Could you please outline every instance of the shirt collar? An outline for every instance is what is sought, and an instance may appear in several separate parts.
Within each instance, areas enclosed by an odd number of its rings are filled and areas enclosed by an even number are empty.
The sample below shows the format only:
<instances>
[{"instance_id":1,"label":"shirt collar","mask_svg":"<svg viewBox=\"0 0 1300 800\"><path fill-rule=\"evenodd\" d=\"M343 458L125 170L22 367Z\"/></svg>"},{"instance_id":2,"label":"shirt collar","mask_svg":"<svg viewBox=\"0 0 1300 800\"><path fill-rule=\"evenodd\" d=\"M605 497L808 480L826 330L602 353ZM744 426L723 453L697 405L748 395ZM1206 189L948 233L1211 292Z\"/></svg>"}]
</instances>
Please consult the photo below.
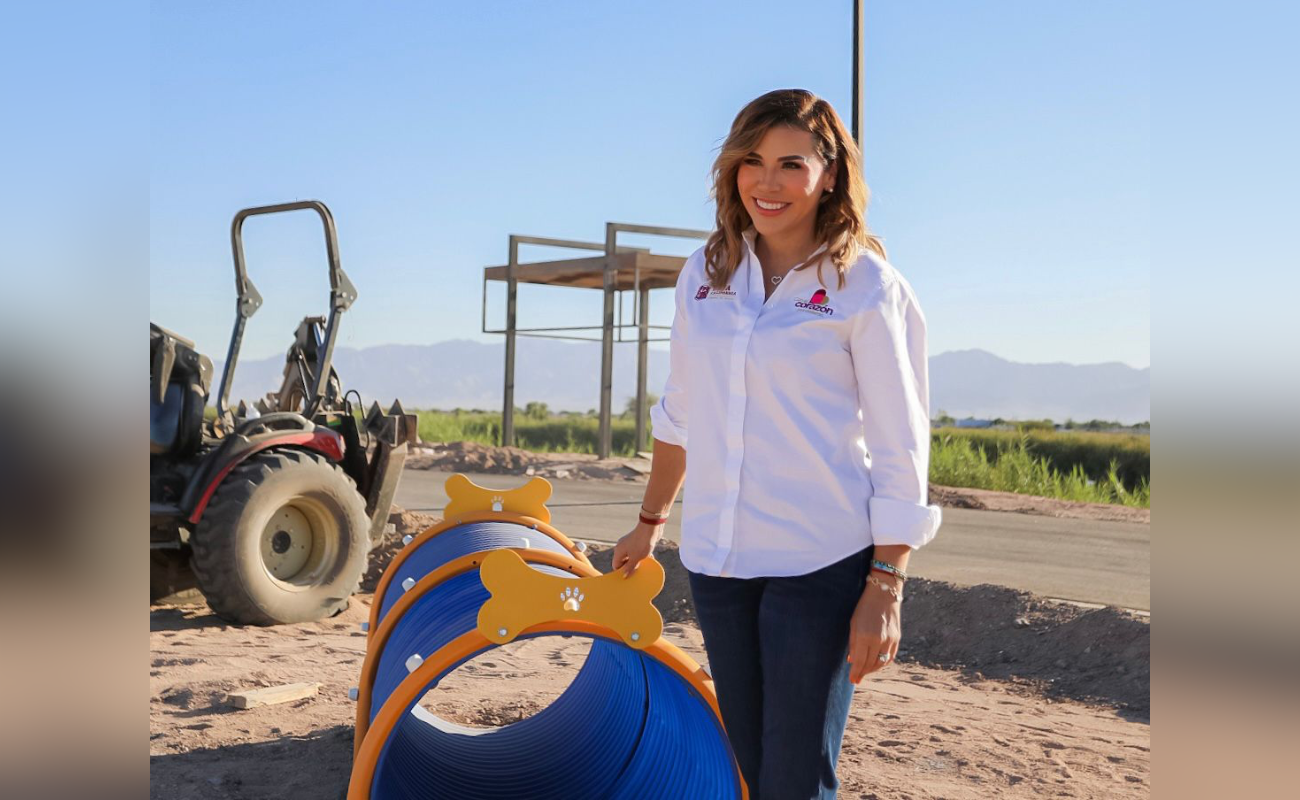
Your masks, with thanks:
<instances>
[{"instance_id":1,"label":"shirt collar","mask_svg":"<svg viewBox=\"0 0 1300 800\"><path fill-rule=\"evenodd\" d=\"M755 226L751 225L742 232L742 236L750 252L756 255L756 242L757 232ZM826 251L828 246L826 243L822 243L802 264L812 263L816 257Z\"/></svg>"}]
</instances>

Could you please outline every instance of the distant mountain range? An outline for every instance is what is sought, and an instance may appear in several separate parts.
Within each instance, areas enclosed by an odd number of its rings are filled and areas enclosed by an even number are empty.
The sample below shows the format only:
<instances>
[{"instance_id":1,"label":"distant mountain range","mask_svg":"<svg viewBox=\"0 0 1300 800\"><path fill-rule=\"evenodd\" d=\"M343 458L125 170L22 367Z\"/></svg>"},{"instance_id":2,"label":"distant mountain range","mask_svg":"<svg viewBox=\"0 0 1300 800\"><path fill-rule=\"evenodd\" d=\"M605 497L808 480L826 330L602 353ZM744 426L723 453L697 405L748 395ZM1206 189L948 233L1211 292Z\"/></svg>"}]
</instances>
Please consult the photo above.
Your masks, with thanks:
<instances>
[{"instance_id":1,"label":"distant mountain range","mask_svg":"<svg viewBox=\"0 0 1300 800\"><path fill-rule=\"evenodd\" d=\"M1117 362L1083 365L1061 363L1029 364L1008 361L986 351L972 349L946 352L931 357L929 361L932 417L943 411L956 418L1051 419L1059 423L1069 419L1081 422L1096 419L1132 424L1150 420L1150 367L1139 369Z\"/></svg>"},{"instance_id":2,"label":"distant mountain range","mask_svg":"<svg viewBox=\"0 0 1300 800\"><path fill-rule=\"evenodd\" d=\"M1127 424L1150 420L1150 368L1136 369L1120 363L1077 365L1063 363L1031 364L1012 362L980 349L940 353L930 358L931 414L990 419L1114 420ZM384 345L359 349L336 347L335 364L346 389L356 389L367 404L374 399L386 404L398 397L409 408L500 409L503 386L504 344L451 340L429 345ZM520 337L516 357L515 404L521 407L531 400L545 402L551 410L585 411L599 407L600 345ZM279 386L284 362L281 356L258 360L240 360L231 398L252 400ZM636 349L629 343L615 344L613 409L620 412L635 391ZM668 372L668 352L651 350L648 359L648 392L660 393Z\"/></svg>"}]
</instances>

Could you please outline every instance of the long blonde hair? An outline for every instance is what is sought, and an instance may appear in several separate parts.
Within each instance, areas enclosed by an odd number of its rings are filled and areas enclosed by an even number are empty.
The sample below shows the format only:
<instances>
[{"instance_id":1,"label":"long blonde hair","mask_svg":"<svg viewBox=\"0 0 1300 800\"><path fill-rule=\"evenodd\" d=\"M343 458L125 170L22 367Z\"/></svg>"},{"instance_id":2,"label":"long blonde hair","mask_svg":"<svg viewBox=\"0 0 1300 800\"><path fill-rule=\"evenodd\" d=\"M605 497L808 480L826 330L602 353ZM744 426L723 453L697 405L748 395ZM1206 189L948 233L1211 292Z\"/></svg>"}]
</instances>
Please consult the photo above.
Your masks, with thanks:
<instances>
[{"instance_id":1,"label":"long blonde hair","mask_svg":"<svg viewBox=\"0 0 1300 800\"><path fill-rule=\"evenodd\" d=\"M711 195L716 202L716 226L705 246L706 273L712 286L721 288L730 282L744 255L743 232L753 223L737 189L737 175L742 159L755 150L769 128L783 124L812 133L817 153L827 168L835 171L834 189L818 208L815 229L816 239L827 244L827 254L837 270L839 289L845 286L845 277L864 247L886 258L883 242L867 228L865 216L870 192L862 176L862 159L856 143L831 105L804 89L786 89L769 92L748 103L737 115L711 171L713 183ZM820 281L822 258L796 268L801 270L816 263Z\"/></svg>"}]
</instances>

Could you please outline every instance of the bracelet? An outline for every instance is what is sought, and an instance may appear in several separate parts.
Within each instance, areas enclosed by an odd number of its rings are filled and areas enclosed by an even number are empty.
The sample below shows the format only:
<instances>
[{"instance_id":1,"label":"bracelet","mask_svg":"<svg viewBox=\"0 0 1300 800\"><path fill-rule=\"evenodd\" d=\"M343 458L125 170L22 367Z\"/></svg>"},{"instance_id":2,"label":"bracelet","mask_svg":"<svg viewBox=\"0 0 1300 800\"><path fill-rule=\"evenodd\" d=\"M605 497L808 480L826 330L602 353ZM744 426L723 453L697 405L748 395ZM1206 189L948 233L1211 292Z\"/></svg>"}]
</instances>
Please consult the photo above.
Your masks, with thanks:
<instances>
[{"instance_id":1,"label":"bracelet","mask_svg":"<svg viewBox=\"0 0 1300 800\"><path fill-rule=\"evenodd\" d=\"M639 515L640 522L653 526L657 526L665 524L668 518L666 517L650 517L643 513Z\"/></svg>"},{"instance_id":2,"label":"bracelet","mask_svg":"<svg viewBox=\"0 0 1300 800\"><path fill-rule=\"evenodd\" d=\"M897 580L900 586L906 582L906 578L898 575L896 573L890 572L873 567L869 570L869 574L875 573L892 578Z\"/></svg>"},{"instance_id":3,"label":"bracelet","mask_svg":"<svg viewBox=\"0 0 1300 800\"><path fill-rule=\"evenodd\" d=\"M643 506L640 507L640 517L645 521L655 524L659 524L666 521L669 517L669 513L658 513L649 511Z\"/></svg>"},{"instance_id":4,"label":"bracelet","mask_svg":"<svg viewBox=\"0 0 1300 800\"><path fill-rule=\"evenodd\" d=\"M874 560L871 563L872 568L876 568L894 575L906 581L907 576L903 571L892 565L882 561Z\"/></svg>"},{"instance_id":5,"label":"bracelet","mask_svg":"<svg viewBox=\"0 0 1300 800\"><path fill-rule=\"evenodd\" d=\"M878 578L870 575L867 579L867 585L876 585L894 597L897 602L902 602L902 596L901 591L897 588L886 584Z\"/></svg>"},{"instance_id":6,"label":"bracelet","mask_svg":"<svg viewBox=\"0 0 1300 800\"><path fill-rule=\"evenodd\" d=\"M900 590L905 583L905 579L901 578L896 575L879 570L871 569L868 574L872 576L879 576L890 579L889 585L894 585L895 581Z\"/></svg>"}]
</instances>

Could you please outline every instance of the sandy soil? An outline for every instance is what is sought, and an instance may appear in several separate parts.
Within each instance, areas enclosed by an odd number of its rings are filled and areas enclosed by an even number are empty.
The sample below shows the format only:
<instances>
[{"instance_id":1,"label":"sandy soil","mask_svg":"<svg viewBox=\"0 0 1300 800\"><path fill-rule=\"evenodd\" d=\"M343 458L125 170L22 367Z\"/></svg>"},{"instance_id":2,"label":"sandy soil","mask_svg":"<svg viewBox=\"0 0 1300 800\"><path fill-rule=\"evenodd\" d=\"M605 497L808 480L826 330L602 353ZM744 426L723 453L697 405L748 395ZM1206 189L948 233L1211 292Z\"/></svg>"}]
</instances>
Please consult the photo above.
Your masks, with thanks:
<instances>
[{"instance_id":1,"label":"sandy soil","mask_svg":"<svg viewBox=\"0 0 1300 800\"><path fill-rule=\"evenodd\" d=\"M912 581L904 607L904 640L899 662L869 677L857 690L840 760L841 798L1021 798L1025 797L1127 798L1150 797L1149 622L1112 608L1089 610L1047 602L1026 593L994 586L960 587L920 579ZM202 605L151 608L150 722L151 798L341 798L350 770L354 706L347 698L364 656L365 636L359 629L373 597L359 594L346 612L326 621L267 629L228 626ZM586 658L587 640L548 637L510 644L463 665L423 701L436 714L465 725L505 725L537 712L561 693ZM680 563L673 547L658 551L668 582L656 602L667 621L664 636L707 665ZM323 684L317 698L241 711L223 705L224 694L240 689L310 681ZM421 530L437 518L398 511L393 542L376 553L377 563L390 556L404 533ZM608 549L592 548L593 563L607 568Z\"/></svg>"},{"instance_id":2,"label":"sandy soil","mask_svg":"<svg viewBox=\"0 0 1300 800\"><path fill-rule=\"evenodd\" d=\"M532 475L562 479L646 482L651 462L645 458L614 458L602 460L591 454L559 453L538 453L514 447L498 447L469 442L425 443L415 447L406 464L406 468L487 474ZM1034 514L1057 517L1111 521L1150 523L1150 509L1059 500L997 491L938 486L930 484L930 500L940 506Z\"/></svg>"},{"instance_id":3,"label":"sandy soil","mask_svg":"<svg viewBox=\"0 0 1300 800\"><path fill-rule=\"evenodd\" d=\"M362 663L365 639L357 626L365 617L370 596L357 596L349 610L328 621L269 629L228 627L202 606L151 609L150 758L151 798L283 798L287 800L341 797L350 771L354 705L346 698ZM1149 796L1150 728L1146 722L1125 718L1115 711L1072 701L1054 701L1010 684L902 661L865 680L857 689L840 762L841 798L937 798L1038 797L1113 798ZM442 717L471 725L501 725L532 714L558 696L581 664L588 646L582 639L545 638L511 644L464 665L424 701ZM225 693L240 689L307 681L323 684L316 699L237 711L222 704ZM664 635L702 663L708 663L697 627L675 622L666 626Z\"/></svg>"}]
</instances>

